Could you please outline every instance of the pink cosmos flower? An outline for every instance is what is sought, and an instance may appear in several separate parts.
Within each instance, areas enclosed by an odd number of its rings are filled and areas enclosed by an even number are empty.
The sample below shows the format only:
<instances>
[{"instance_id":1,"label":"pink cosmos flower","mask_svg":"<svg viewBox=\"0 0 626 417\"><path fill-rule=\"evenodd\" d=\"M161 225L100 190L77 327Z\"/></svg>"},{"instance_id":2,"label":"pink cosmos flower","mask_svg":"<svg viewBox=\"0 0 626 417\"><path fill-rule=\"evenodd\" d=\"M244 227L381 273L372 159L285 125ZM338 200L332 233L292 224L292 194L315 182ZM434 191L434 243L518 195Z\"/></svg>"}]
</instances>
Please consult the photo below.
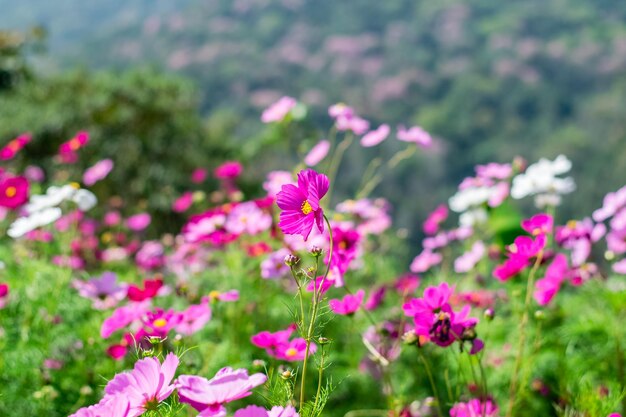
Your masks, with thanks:
<instances>
[{"instance_id":1,"label":"pink cosmos flower","mask_svg":"<svg viewBox=\"0 0 626 417\"><path fill-rule=\"evenodd\" d=\"M620 261L613 264L612 268L614 272L620 274L625 274L626 276L626 258Z\"/></svg>"},{"instance_id":2,"label":"pink cosmos flower","mask_svg":"<svg viewBox=\"0 0 626 417\"><path fill-rule=\"evenodd\" d=\"M323 294L327 292L334 284L334 281L328 277L324 278L323 276L319 276L314 280L312 280L307 284L306 291L311 292L319 291Z\"/></svg>"},{"instance_id":3,"label":"pink cosmos flower","mask_svg":"<svg viewBox=\"0 0 626 417\"><path fill-rule=\"evenodd\" d=\"M272 224L272 218L269 214L262 210L253 202L250 201L239 204L229 213L225 224L225 228L227 232L238 235L241 234L256 235L270 228Z\"/></svg>"},{"instance_id":4,"label":"pink cosmos flower","mask_svg":"<svg viewBox=\"0 0 626 417\"><path fill-rule=\"evenodd\" d=\"M450 411L450 417L498 417L498 408L492 400L488 399L484 402L478 399L473 399L466 403L458 403L454 405Z\"/></svg>"},{"instance_id":5,"label":"pink cosmos flower","mask_svg":"<svg viewBox=\"0 0 626 417\"><path fill-rule=\"evenodd\" d=\"M145 241L135 255L135 260L138 267L144 270L148 271L157 269L163 266L165 262L164 248L162 243L158 241Z\"/></svg>"},{"instance_id":6,"label":"pink cosmos flower","mask_svg":"<svg viewBox=\"0 0 626 417\"><path fill-rule=\"evenodd\" d=\"M548 214L540 213L528 219L522 221L521 225L524 230L533 236L537 236L541 234L550 234L552 231L554 222L553 217Z\"/></svg>"},{"instance_id":7,"label":"pink cosmos flower","mask_svg":"<svg viewBox=\"0 0 626 417\"><path fill-rule=\"evenodd\" d=\"M277 196L277 204L281 209L279 225L284 234L300 234L306 241L315 223L320 232L324 231L323 218L323 211L319 203L329 189L329 182L328 177L313 170L308 169L301 171L298 175L298 185L296 186L291 184L283 185L281 191Z\"/></svg>"},{"instance_id":8,"label":"pink cosmos flower","mask_svg":"<svg viewBox=\"0 0 626 417\"><path fill-rule=\"evenodd\" d=\"M209 293L208 298L211 302L219 301L224 302L234 302L239 300L239 290L231 290L223 292L214 290Z\"/></svg>"},{"instance_id":9,"label":"pink cosmos flower","mask_svg":"<svg viewBox=\"0 0 626 417\"><path fill-rule=\"evenodd\" d=\"M149 410L155 410L159 403L169 397L175 388L174 384L169 385L174 376L177 367L179 363L178 357L173 353L169 353L166 357L162 364L157 358L153 357L144 358L136 362L133 371L118 374L106 385L105 389L106 395L121 395L128 399L130 407L129 417L135 417L140 415Z\"/></svg>"},{"instance_id":10,"label":"pink cosmos flower","mask_svg":"<svg viewBox=\"0 0 626 417\"><path fill-rule=\"evenodd\" d=\"M550 265L547 267L545 276L537 281L535 285L535 291L533 295L539 305L544 306L550 303L550 302L558 292L569 271L569 269L566 256L562 254L557 254Z\"/></svg>"},{"instance_id":11,"label":"pink cosmos flower","mask_svg":"<svg viewBox=\"0 0 626 417\"><path fill-rule=\"evenodd\" d=\"M210 321L212 313L209 303L209 298L204 298L200 304L195 304L191 305L184 311L180 314L180 322L175 326L175 330L179 333L186 335L192 335L200 330Z\"/></svg>"},{"instance_id":12,"label":"pink cosmos flower","mask_svg":"<svg viewBox=\"0 0 626 417\"><path fill-rule=\"evenodd\" d=\"M290 406L285 407L275 406L269 411L261 407L253 405L238 410L234 413L234 417L299 417L299 415L294 407Z\"/></svg>"},{"instance_id":13,"label":"pink cosmos flower","mask_svg":"<svg viewBox=\"0 0 626 417\"><path fill-rule=\"evenodd\" d=\"M280 278L285 276L289 273L290 269L284 262L286 256L290 254L290 251L284 248L270 254L261 264L261 277L265 279L271 279Z\"/></svg>"},{"instance_id":14,"label":"pink cosmos flower","mask_svg":"<svg viewBox=\"0 0 626 417\"><path fill-rule=\"evenodd\" d=\"M485 165L478 165L474 168L478 177L485 178L503 180L508 179L512 175L513 171L511 164L489 163Z\"/></svg>"},{"instance_id":15,"label":"pink cosmos flower","mask_svg":"<svg viewBox=\"0 0 626 417\"><path fill-rule=\"evenodd\" d=\"M196 168L192 173L190 178L193 183L198 184L199 184L205 181L208 175L208 170L204 168Z\"/></svg>"},{"instance_id":16,"label":"pink cosmos flower","mask_svg":"<svg viewBox=\"0 0 626 417\"><path fill-rule=\"evenodd\" d=\"M369 311L374 310L379 307L382 303L386 294L387 288L384 286L380 286L380 287L371 292L368 298L365 303L364 308Z\"/></svg>"},{"instance_id":17,"label":"pink cosmos flower","mask_svg":"<svg viewBox=\"0 0 626 417\"><path fill-rule=\"evenodd\" d=\"M343 117L346 118L350 118L354 116L354 110L350 107L343 103L338 103L329 107L328 112L329 116L333 118Z\"/></svg>"},{"instance_id":18,"label":"pink cosmos flower","mask_svg":"<svg viewBox=\"0 0 626 417\"><path fill-rule=\"evenodd\" d=\"M98 162L94 165L85 171L83 177L83 183L88 186L92 186L97 182L107 177L112 170L114 166L114 162L110 159L105 159Z\"/></svg>"},{"instance_id":19,"label":"pink cosmos flower","mask_svg":"<svg viewBox=\"0 0 626 417\"><path fill-rule=\"evenodd\" d=\"M397 137L400 141L415 143L421 146L426 148L432 146L432 139L431 135L422 128L418 126L413 126L407 130L404 126L398 126Z\"/></svg>"},{"instance_id":20,"label":"pink cosmos flower","mask_svg":"<svg viewBox=\"0 0 626 417\"><path fill-rule=\"evenodd\" d=\"M302 338L296 338L285 344L280 344L274 349L273 354L268 351L268 355L269 354L280 360L291 361L291 362L298 361L303 361L305 357L306 349L306 340ZM313 355L317 351L317 346L312 342L309 349L309 356Z\"/></svg>"},{"instance_id":21,"label":"pink cosmos flower","mask_svg":"<svg viewBox=\"0 0 626 417\"><path fill-rule=\"evenodd\" d=\"M360 141L361 145L365 147L372 147L377 145L384 141L388 136L390 132L390 127L386 124L381 124L378 129L369 132L362 137Z\"/></svg>"},{"instance_id":22,"label":"pink cosmos flower","mask_svg":"<svg viewBox=\"0 0 626 417\"><path fill-rule=\"evenodd\" d=\"M252 336L250 341L256 346L265 349L273 349L282 344L287 344L291 335L297 327L294 325L290 325L287 329L278 331L273 333L267 331L263 331L259 333Z\"/></svg>"},{"instance_id":23,"label":"pink cosmos flower","mask_svg":"<svg viewBox=\"0 0 626 417\"><path fill-rule=\"evenodd\" d=\"M214 172L215 177L219 179L234 179L240 176L243 170L242 166L239 162L235 161L227 161L222 164L215 169Z\"/></svg>"},{"instance_id":24,"label":"pink cosmos flower","mask_svg":"<svg viewBox=\"0 0 626 417\"><path fill-rule=\"evenodd\" d=\"M427 249L423 251L418 255L414 258L410 266L410 270L415 273L422 273L428 271L432 267L441 263L442 259L442 255L438 253L432 252Z\"/></svg>"},{"instance_id":25,"label":"pink cosmos flower","mask_svg":"<svg viewBox=\"0 0 626 417\"><path fill-rule=\"evenodd\" d=\"M139 302L150 299L158 295L164 295L162 291L163 287L163 279L145 279L143 282L143 289L133 284L129 285L127 291L127 295L129 300Z\"/></svg>"},{"instance_id":26,"label":"pink cosmos flower","mask_svg":"<svg viewBox=\"0 0 626 417\"><path fill-rule=\"evenodd\" d=\"M468 272L473 269L478 262L482 259L486 252L486 247L482 241L476 241L473 245L470 251L466 252L454 261L454 268L455 272L460 273L464 273Z\"/></svg>"},{"instance_id":27,"label":"pink cosmos flower","mask_svg":"<svg viewBox=\"0 0 626 417\"><path fill-rule=\"evenodd\" d=\"M34 182L40 183L44 181L45 179L45 174L42 168L38 166L32 165L28 165L24 170L24 175L31 183Z\"/></svg>"},{"instance_id":28,"label":"pink cosmos flower","mask_svg":"<svg viewBox=\"0 0 626 417\"><path fill-rule=\"evenodd\" d=\"M99 277L92 278L88 281L76 280L72 281L72 286L77 289L81 296L92 300L92 306L96 309L101 310L113 307L126 296L126 284L117 284L117 275L112 272L105 272Z\"/></svg>"},{"instance_id":29,"label":"pink cosmos flower","mask_svg":"<svg viewBox=\"0 0 626 417\"><path fill-rule=\"evenodd\" d=\"M433 235L437 233L439 229L440 224L444 222L447 219L449 212L447 205L441 203L434 211L430 213L423 225L423 229L425 233L429 235Z\"/></svg>"},{"instance_id":30,"label":"pink cosmos flower","mask_svg":"<svg viewBox=\"0 0 626 417\"><path fill-rule=\"evenodd\" d=\"M287 171L273 171L267 174L267 180L263 183L263 187L265 191L267 191L268 196L275 198L277 194L281 191L282 186L286 184L293 184L293 178L291 173Z\"/></svg>"},{"instance_id":31,"label":"pink cosmos flower","mask_svg":"<svg viewBox=\"0 0 626 417\"><path fill-rule=\"evenodd\" d=\"M260 373L249 375L247 369L234 369L227 367L222 369L210 380L198 376L184 375L179 376L175 383L176 388L178 392L180 402L188 404L200 412L199 417L220 416L226 416L226 411L224 404L246 397L252 394L251 390L256 387L264 384L267 379L265 375Z\"/></svg>"},{"instance_id":32,"label":"pink cosmos flower","mask_svg":"<svg viewBox=\"0 0 626 417\"><path fill-rule=\"evenodd\" d=\"M448 302L455 289L449 286L445 281L436 287L432 286L427 287L424 291L423 298L417 299L413 299L403 305L403 310L407 316L414 316L426 312L432 313L441 310Z\"/></svg>"},{"instance_id":33,"label":"pink cosmos flower","mask_svg":"<svg viewBox=\"0 0 626 417\"><path fill-rule=\"evenodd\" d=\"M266 109L262 112L261 121L264 123L281 122L290 112L297 104L296 99L288 96L284 96L276 102L271 105Z\"/></svg>"},{"instance_id":34,"label":"pink cosmos flower","mask_svg":"<svg viewBox=\"0 0 626 417\"><path fill-rule=\"evenodd\" d=\"M9 289L9 288L8 284L4 283L0 283L0 309L5 307L8 301Z\"/></svg>"},{"instance_id":35,"label":"pink cosmos flower","mask_svg":"<svg viewBox=\"0 0 626 417\"><path fill-rule=\"evenodd\" d=\"M12 140L4 147L0 151L0 160L9 160L14 158L18 152L22 149L31 141L32 137L30 133L25 133Z\"/></svg>"},{"instance_id":36,"label":"pink cosmos flower","mask_svg":"<svg viewBox=\"0 0 626 417\"><path fill-rule=\"evenodd\" d=\"M0 179L0 207L5 207L11 209L15 209L27 202L29 194L29 188L30 188L28 180L22 176L15 176L3 175Z\"/></svg>"},{"instance_id":37,"label":"pink cosmos flower","mask_svg":"<svg viewBox=\"0 0 626 417\"><path fill-rule=\"evenodd\" d=\"M88 143L89 139L89 133L82 131L76 134L73 138L68 141L61 144L59 148L59 155L61 162L66 163L74 163L78 160L78 156L77 151Z\"/></svg>"},{"instance_id":38,"label":"pink cosmos flower","mask_svg":"<svg viewBox=\"0 0 626 417\"><path fill-rule=\"evenodd\" d=\"M360 307L363 301L365 295L365 291L361 289L356 292L356 294L348 294L341 299L333 299L329 300L329 306L332 311L337 314L342 315L351 315L355 313Z\"/></svg>"},{"instance_id":39,"label":"pink cosmos flower","mask_svg":"<svg viewBox=\"0 0 626 417\"><path fill-rule=\"evenodd\" d=\"M330 149L330 142L327 140L321 140L313 147L305 157L304 162L307 166L312 167L320 163L327 155Z\"/></svg>"},{"instance_id":40,"label":"pink cosmos flower","mask_svg":"<svg viewBox=\"0 0 626 417\"><path fill-rule=\"evenodd\" d=\"M130 217L126 220L126 224L129 229L133 231L138 232L143 230L147 228L151 222L151 216L147 213L140 213Z\"/></svg>"},{"instance_id":41,"label":"pink cosmos flower","mask_svg":"<svg viewBox=\"0 0 626 417\"><path fill-rule=\"evenodd\" d=\"M121 307L117 308L109 318L105 319L101 327L101 337L105 339L107 338L116 331L125 327L131 323L140 319L149 309L149 302L145 302L141 303L134 303Z\"/></svg>"},{"instance_id":42,"label":"pink cosmos flower","mask_svg":"<svg viewBox=\"0 0 626 417\"><path fill-rule=\"evenodd\" d=\"M511 257L502 264L496 267L493 272L494 277L501 281L506 281L516 275L531 264L528 259L523 257Z\"/></svg>"},{"instance_id":43,"label":"pink cosmos flower","mask_svg":"<svg viewBox=\"0 0 626 417\"><path fill-rule=\"evenodd\" d=\"M401 296L405 296L413 293L419 287L420 283L420 277L417 275L410 274L406 274L397 279L393 287L398 291Z\"/></svg>"},{"instance_id":44,"label":"pink cosmos flower","mask_svg":"<svg viewBox=\"0 0 626 417\"><path fill-rule=\"evenodd\" d=\"M129 399L122 395L106 395L98 404L82 408L68 417L130 417L136 414L132 411L131 412Z\"/></svg>"},{"instance_id":45,"label":"pink cosmos flower","mask_svg":"<svg viewBox=\"0 0 626 417\"><path fill-rule=\"evenodd\" d=\"M178 213L182 213L186 211L190 208L193 203L193 192L185 192L178 198L174 202L172 206L172 211Z\"/></svg>"}]
</instances>

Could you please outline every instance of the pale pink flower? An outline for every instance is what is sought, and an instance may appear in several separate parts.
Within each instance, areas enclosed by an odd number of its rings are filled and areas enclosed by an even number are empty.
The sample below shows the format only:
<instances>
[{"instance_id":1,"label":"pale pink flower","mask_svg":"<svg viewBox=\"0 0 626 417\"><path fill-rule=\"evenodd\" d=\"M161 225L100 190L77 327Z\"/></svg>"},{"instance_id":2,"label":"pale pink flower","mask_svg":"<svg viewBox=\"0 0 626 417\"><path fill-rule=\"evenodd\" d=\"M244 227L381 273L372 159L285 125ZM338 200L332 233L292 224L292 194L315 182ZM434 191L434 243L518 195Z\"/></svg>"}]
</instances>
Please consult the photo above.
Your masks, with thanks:
<instances>
[{"instance_id":1,"label":"pale pink flower","mask_svg":"<svg viewBox=\"0 0 626 417\"><path fill-rule=\"evenodd\" d=\"M613 264L612 268L615 273L622 274L626 275L626 258L620 261Z\"/></svg>"},{"instance_id":2,"label":"pale pink flower","mask_svg":"<svg viewBox=\"0 0 626 417\"><path fill-rule=\"evenodd\" d=\"M369 132L362 137L360 141L360 144L365 147L372 147L377 145L384 141L388 136L390 132L390 127L386 124L382 124L375 130Z\"/></svg>"},{"instance_id":3,"label":"pale pink flower","mask_svg":"<svg viewBox=\"0 0 626 417\"><path fill-rule=\"evenodd\" d=\"M304 159L304 163L308 166L312 167L320 163L327 155L330 149L330 142L327 140L321 140L311 149Z\"/></svg>"},{"instance_id":4,"label":"pale pink flower","mask_svg":"<svg viewBox=\"0 0 626 417\"><path fill-rule=\"evenodd\" d=\"M129 399L122 395L106 395L99 403L91 406L82 408L69 417L130 417L136 414L130 409Z\"/></svg>"},{"instance_id":5,"label":"pale pink flower","mask_svg":"<svg viewBox=\"0 0 626 417\"><path fill-rule=\"evenodd\" d=\"M410 270L415 273L422 273L428 271L432 267L441 263L442 259L442 255L441 254L427 250L422 251L419 255L414 258L410 266Z\"/></svg>"},{"instance_id":6,"label":"pale pink flower","mask_svg":"<svg viewBox=\"0 0 626 417\"><path fill-rule=\"evenodd\" d=\"M195 333L202 329L207 324L211 318L212 312L207 298L204 298L200 304L193 304L181 313L180 322L175 326L175 330L179 333L186 335L190 335Z\"/></svg>"},{"instance_id":7,"label":"pale pink flower","mask_svg":"<svg viewBox=\"0 0 626 417\"><path fill-rule=\"evenodd\" d=\"M137 303L131 303L125 306L117 308L109 318L105 319L101 327L101 337L105 339L107 338L116 331L125 327L131 323L140 320L143 315L149 311L149 301Z\"/></svg>"},{"instance_id":8,"label":"pale pink flower","mask_svg":"<svg viewBox=\"0 0 626 417\"><path fill-rule=\"evenodd\" d=\"M284 96L276 102L271 105L266 109L262 112L261 120L263 123L280 122L284 119L297 104L297 100L291 97Z\"/></svg>"},{"instance_id":9,"label":"pale pink flower","mask_svg":"<svg viewBox=\"0 0 626 417\"><path fill-rule=\"evenodd\" d=\"M432 144L432 139L431 135L422 128L418 126L411 127L407 130L404 126L398 126L397 137L400 141L415 143L423 147L430 147Z\"/></svg>"},{"instance_id":10,"label":"pale pink flower","mask_svg":"<svg viewBox=\"0 0 626 417\"><path fill-rule=\"evenodd\" d=\"M133 371L118 374L106 385L105 389L106 395L121 395L128 399L130 407L129 417L136 417L148 410L154 410L160 402L164 400L171 395L175 388L174 384L169 385L174 376L177 367L179 363L178 357L173 353L169 353L166 357L162 364L157 358L153 357L144 358L136 362Z\"/></svg>"},{"instance_id":11,"label":"pale pink flower","mask_svg":"<svg viewBox=\"0 0 626 417\"><path fill-rule=\"evenodd\" d=\"M264 384L267 379L265 375L260 373L249 375L247 369L239 369L235 370L229 367L220 370L212 379L208 380L202 377L189 375L182 375L175 381L175 385L178 392L180 402L188 404L200 412L199 417L218 416L225 415L225 409L224 404L246 397L252 394L251 390L256 387Z\"/></svg>"},{"instance_id":12,"label":"pale pink flower","mask_svg":"<svg viewBox=\"0 0 626 417\"><path fill-rule=\"evenodd\" d=\"M262 210L253 202L245 202L234 207L228 215L225 225L226 231L237 235L245 233L249 235L255 235L269 229L272 223L272 218L269 214Z\"/></svg>"},{"instance_id":13,"label":"pale pink flower","mask_svg":"<svg viewBox=\"0 0 626 417\"><path fill-rule=\"evenodd\" d=\"M94 165L85 171L83 177L83 183L88 186L92 186L97 182L107 177L112 170L114 166L114 162L110 159L105 159L98 162Z\"/></svg>"},{"instance_id":14,"label":"pale pink flower","mask_svg":"<svg viewBox=\"0 0 626 417\"><path fill-rule=\"evenodd\" d=\"M478 262L482 259L486 252L486 247L482 241L476 241L473 245L470 251L466 252L455 260L454 265L455 272L460 273L464 273L468 272L473 269Z\"/></svg>"},{"instance_id":15,"label":"pale pink flower","mask_svg":"<svg viewBox=\"0 0 626 417\"><path fill-rule=\"evenodd\" d=\"M267 174L267 180L263 183L263 187L270 197L274 197L280 192L283 185L288 184L294 184L293 176L290 172L286 171L273 171Z\"/></svg>"}]
</instances>

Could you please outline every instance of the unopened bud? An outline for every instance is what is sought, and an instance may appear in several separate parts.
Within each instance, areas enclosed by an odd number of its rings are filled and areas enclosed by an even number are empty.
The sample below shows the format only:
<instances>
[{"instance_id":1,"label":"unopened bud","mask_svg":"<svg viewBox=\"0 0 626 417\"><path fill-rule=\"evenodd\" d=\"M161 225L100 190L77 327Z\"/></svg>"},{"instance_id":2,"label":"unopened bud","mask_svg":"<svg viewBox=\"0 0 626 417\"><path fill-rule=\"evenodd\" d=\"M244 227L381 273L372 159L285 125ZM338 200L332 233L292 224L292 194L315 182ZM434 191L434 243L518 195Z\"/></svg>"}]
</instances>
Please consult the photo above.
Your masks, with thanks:
<instances>
[{"instance_id":1,"label":"unopened bud","mask_svg":"<svg viewBox=\"0 0 626 417\"><path fill-rule=\"evenodd\" d=\"M283 378L285 380L291 379L293 376L293 372L292 374L291 370L285 370L285 371L281 373L281 378Z\"/></svg>"},{"instance_id":2,"label":"unopened bud","mask_svg":"<svg viewBox=\"0 0 626 417\"><path fill-rule=\"evenodd\" d=\"M419 339L417 335L414 330L409 330L402 335L402 339L405 344L409 345L413 345L418 343Z\"/></svg>"},{"instance_id":3,"label":"unopened bud","mask_svg":"<svg viewBox=\"0 0 626 417\"><path fill-rule=\"evenodd\" d=\"M318 339L318 343L321 345L331 344L331 340L325 337L319 337Z\"/></svg>"},{"instance_id":4,"label":"unopened bud","mask_svg":"<svg viewBox=\"0 0 626 417\"><path fill-rule=\"evenodd\" d=\"M315 245L311 247L309 251L311 255L312 255L315 257L320 257L323 252L322 248L321 248L318 246Z\"/></svg>"},{"instance_id":5,"label":"unopened bud","mask_svg":"<svg viewBox=\"0 0 626 417\"><path fill-rule=\"evenodd\" d=\"M264 360L259 359L255 359L252 363L252 365L256 367L261 368L265 367L266 363Z\"/></svg>"},{"instance_id":6,"label":"unopened bud","mask_svg":"<svg viewBox=\"0 0 626 417\"><path fill-rule=\"evenodd\" d=\"M494 309L490 308L487 308L484 312L484 316L487 321L492 321L495 316L495 312Z\"/></svg>"},{"instance_id":7,"label":"unopened bud","mask_svg":"<svg viewBox=\"0 0 626 417\"><path fill-rule=\"evenodd\" d=\"M291 254L290 254L286 256L284 260L285 264L290 267L295 266L300 262L300 258L298 256Z\"/></svg>"},{"instance_id":8,"label":"unopened bud","mask_svg":"<svg viewBox=\"0 0 626 417\"><path fill-rule=\"evenodd\" d=\"M464 328L462 333L461 335L461 339L464 340L470 341L476 339L477 335L475 330L474 327L467 327L465 328Z\"/></svg>"},{"instance_id":9,"label":"unopened bud","mask_svg":"<svg viewBox=\"0 0 626 417\"><path fill-rule=\"evenodd\" d=\"M545 314L544 314L543 310L537 310L534 315L536 320L543 320L545 318Z\"/></svg>"}]
</instances>

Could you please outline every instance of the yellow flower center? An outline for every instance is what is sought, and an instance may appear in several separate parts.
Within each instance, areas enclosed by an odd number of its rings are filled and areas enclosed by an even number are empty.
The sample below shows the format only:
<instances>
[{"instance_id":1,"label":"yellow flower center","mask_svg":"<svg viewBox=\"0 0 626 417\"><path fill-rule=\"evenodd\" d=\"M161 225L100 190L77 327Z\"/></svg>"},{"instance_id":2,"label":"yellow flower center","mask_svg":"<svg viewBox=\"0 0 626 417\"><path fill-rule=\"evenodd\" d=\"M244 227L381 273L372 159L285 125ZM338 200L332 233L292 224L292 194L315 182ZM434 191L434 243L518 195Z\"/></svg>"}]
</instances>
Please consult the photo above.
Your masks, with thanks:
<instances>
[{"instance_id":1,"label":"yellow flower center","mask_svg":"<svg viewBox=\"0 0 626 417\"><path fill-rule=\"evenodd\" d=\"M14 197L16 195L17 191L17 190L15 187L11 186L8 187L7 187L5 191L5 195L10 198Z\"/></svg>"},{"instance_id":2,"label":"yellow flower center","mask_svg":"<svg viewBox=\"0 0 626 417\"><path fill-rule=\"evenodd\" d=\"M80 189L80 184L76 182L71 182L69 185L73 188L77 190Z\"/></svg>"},{"instance_id":3,"label":"yellow flower center","mask_svg":"<svg viewBox=\"0 0 626 417\"><path fill-rule=\"evenodd\" d=\"M295 348L291 347L285 351L286 356L288 357L292 357L296 356L298 352L297 351Z\"/></svg>"},{"instance_id":4,"label":"yellow flower center","mask_svg":"<svg viewBox=\"0 0 626 417\"><path fill-rule=\"evenodd\" d=\"M14 140L8 144L8 148L13 151L18 151L20 146L18 141Z\"/></svg>"},{"instance_id":5,"label":"yellow flower center","mask_svg":"<svg viewBox=\"0 0 626 417\"><path fill-rule=\"evenodd\" d=\"M306 199L302 204L301 206L301 210L304 215L307 215L313 211L313 210L310 204Z\"/></svg>"},{"instance_id":6,"label":"yellow flower center","mask_svg":"<svg viewBox=\"0 0 626 417\"><path fill-rule=\"evenodd\" d=\"M154 327L159 328L165 327L167 324L167 320L164 319L164 318L161 318L154 320L153 325Z\"/></svg>"},{"instance_id":7,"label":"yellow flower center","mask_svg":"<svg viewBox=\"0 0 626 417\"><path fill-rule=\"evenodd\" d=\"M571 229L575 229L577 225L577 221L575 220L571 220L567 222L567 227Z\"/></svg>"},{"instance_id":8,"label":"yellow flower center","mask_svg":"<svg viewBox=\"0 0 626 417\"><path fill-rule=\"evenodd\" d=\"M218 299L220 295L220 292L216 290L214 290L209 293L209 298L214 301Z\"/></svg>"},{"instance_id":9,"label":"yellow flower center","mask_svg":"<svg viewBox=\"0 0 626 417\"><path fill-rule=\"evenodd\" d=\"M74 138L70 140L69 145L69 146L72 151L75 151L79 149L81 144L78 138Z\"/></svg>"}]
</instances>

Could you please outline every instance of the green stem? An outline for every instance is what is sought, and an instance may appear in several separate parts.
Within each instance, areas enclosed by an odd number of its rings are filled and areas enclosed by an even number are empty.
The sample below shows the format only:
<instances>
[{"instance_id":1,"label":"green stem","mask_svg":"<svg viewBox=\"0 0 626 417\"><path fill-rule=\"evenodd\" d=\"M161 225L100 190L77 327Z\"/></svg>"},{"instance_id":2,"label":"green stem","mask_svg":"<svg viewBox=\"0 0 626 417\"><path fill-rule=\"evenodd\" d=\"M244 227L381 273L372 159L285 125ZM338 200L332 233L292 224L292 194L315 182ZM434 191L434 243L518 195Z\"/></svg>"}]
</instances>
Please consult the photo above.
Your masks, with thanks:
<instances>
[{"instance_id":1,"label":"green stem","mask_svg":"<svg viewBox=\"0 0 626 417\"><path fill-rule=\"evenodd\" d=\"M439 417L443 417L443 412L442 408L441 399L434 381L432 373L429 364L422 351L421 347L418 347L418 352L421 360L425 368L432 390L437 402L437 409Z\"/></svg>"},{"instance_id":2,"label":"green stem","mask_svg":"<svg viewBox=\"0 0 626 417\"><path fill-rule=\"evenodd\" d=\"M507 410L506 417L512 417L518 388L517 385L524 354L527 326L529 318L529 309L532 298L535 274L541 263L543 256L543 251L540 251L532 268L529 274L528 279L523 313L519 328L520 338L519 337L518 349L510 386L509 399Z\"/></svg>"},{"instance_id":3,"label":"green stem","mask_svg":"<svg viewBox=\"0 0 626 417\"><path fill-rule=\"evenodd\" d=\"M327 195L327 201L332 202L332 196L334 180L342 160L344 154L347 149L351 144L354 138L352 134L348 133L345 137L337 146L335 152L329 165L328 176L330 183L329 189Z\"/></svg>"}]
</instances>

